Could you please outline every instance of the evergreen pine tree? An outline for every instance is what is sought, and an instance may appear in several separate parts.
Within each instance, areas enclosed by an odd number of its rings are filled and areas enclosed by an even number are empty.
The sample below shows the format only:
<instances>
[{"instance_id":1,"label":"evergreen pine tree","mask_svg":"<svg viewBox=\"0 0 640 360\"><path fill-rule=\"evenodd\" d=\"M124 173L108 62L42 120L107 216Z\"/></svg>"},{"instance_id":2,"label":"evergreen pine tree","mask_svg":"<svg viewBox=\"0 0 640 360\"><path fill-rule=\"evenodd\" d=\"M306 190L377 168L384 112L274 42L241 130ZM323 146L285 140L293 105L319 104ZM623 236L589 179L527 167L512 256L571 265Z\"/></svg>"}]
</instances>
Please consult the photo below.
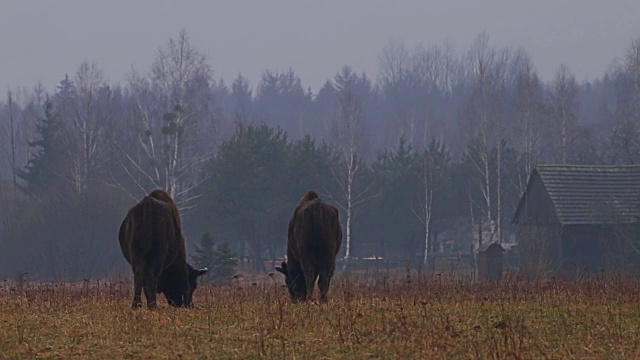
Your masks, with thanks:
<instances>
[{"instance_id":1,"label":"evergreen pine tree","mask_svg":"<svg viewBox=\"0 0 640 360\"><path fill-rule=\"evenodd\" d=\"M60 135L62 131L62 125L57 113L54 112L52 101L47 97L43 105L44 116L37 121L36 128L38 139L28 142L28 145L31 149L30 157L24 169L18 171L17 175L22 181L21 190L32 195L42 193L48 190L55 184L57 176L55 169L59 166L63 156Z\"/></svg>"},{"instance_id":2,"label":"evergreen pine tree","mask_svg":"<svg viewBox=\"0 0 640 360\"><path fill-rule=\"evenodd\" d=\"M196 246L195 253L193 260L197 267L205 267L210 270L203 279L204 282L218 284L228 284L235 271L237 265L236 254L231 248L228 242L225 241L219 242L212 237L210 233L205 232Z\"/></svg>"},{"instance_id":3,"label":"evergreen pine tree","mask_svg":"<svg viewBox=\"0 0 640 360\"><path fill-rule=\"evenodd\" d=\"M214 252L214 259L213 274L215 277L212 282L228 284L235 272L235 268L237 267L237 255L231 248L230 244L226 241L221 241L218 245Z\"/></svg>"},{"instance_id":4,"label":"evergreen pine tree","mask_svg":"<svg viewBox=\"0 0 640 360\"><path fill-rule=\"evenodd\" d=\"M57 91L59 95L65 96L69 96L74 94L75 92L75 87L73 83L70 79L68 75L69 74L65 74L65 78L60 81L58 86L57 87Z\"/></svg>"},{"instance_id":5,"label":"evergreen pine tree","mask_svg":"<svg viewBox=\"0 0 640 360\"><path fill-rule=\"evenodd\" d=\"M212 237L209 232L205 232L201 237L199 242L195 248L195 254L192 258L197 268L201 268L206 267L212 271L213 259L213 255L214 249L216 242Z\"/></svg>"},{"instance_id":6,"label":"evergreen pine tree","mask_svg":"<svg viewBox=\"0 0 640 360\"><path fill-rule=\"evenodd\" d=\"M265 258L272 259L281 253L283 247L282 236L282 223L286 224L291 213L292 197L298 199L300 195L289 196L292 186L289 163L291 147L283 130L265 125L240 124L236 127L235 135L221 145L214 160L207 165L207 170L211 169L211 176L203 185L203 195L200 200L200 215L204 225L203 230L216 229L219 238L233 240L232 247L243 255L252 257L256 260L257 270L267 272L264 262Z\"/></svg>"}]
</instances>

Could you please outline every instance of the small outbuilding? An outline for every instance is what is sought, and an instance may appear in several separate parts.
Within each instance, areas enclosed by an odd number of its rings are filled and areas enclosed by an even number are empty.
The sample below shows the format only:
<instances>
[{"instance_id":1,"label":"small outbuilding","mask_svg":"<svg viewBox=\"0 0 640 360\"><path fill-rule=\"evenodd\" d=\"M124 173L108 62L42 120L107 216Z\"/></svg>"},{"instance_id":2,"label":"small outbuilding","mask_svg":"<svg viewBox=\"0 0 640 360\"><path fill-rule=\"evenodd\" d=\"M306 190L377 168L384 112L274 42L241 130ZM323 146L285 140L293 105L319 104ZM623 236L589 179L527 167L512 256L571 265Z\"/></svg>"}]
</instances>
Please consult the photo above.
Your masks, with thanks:
<instances>
[{"instance_id":1,"label":"small outbuilding","mask_svg":"<svg viewBox=\"0 0 640 360\"><path fill-rule=\"evenodd\" d=\"M505 250L499 243L491 243L483 244L478 251L478 280L486 280L495 281L501 279L503 270L503 254Z\"/></svg>"},{"instance_id":2,"label":"small outbuilding","mask_svg":"<svg viewBox=\"0 0 640 360\"><path fill-rule=\"evenodd\" d=\"M640 166L591 166L569 165L539 165L533 170L524 193L521 197L512 221L517 227L517 239L522 267L529 276L564 275L572 277L600 273L604 271L635 271L638 263L640 244L637 222L640 217Z\"/></svg>"}]
</instances>

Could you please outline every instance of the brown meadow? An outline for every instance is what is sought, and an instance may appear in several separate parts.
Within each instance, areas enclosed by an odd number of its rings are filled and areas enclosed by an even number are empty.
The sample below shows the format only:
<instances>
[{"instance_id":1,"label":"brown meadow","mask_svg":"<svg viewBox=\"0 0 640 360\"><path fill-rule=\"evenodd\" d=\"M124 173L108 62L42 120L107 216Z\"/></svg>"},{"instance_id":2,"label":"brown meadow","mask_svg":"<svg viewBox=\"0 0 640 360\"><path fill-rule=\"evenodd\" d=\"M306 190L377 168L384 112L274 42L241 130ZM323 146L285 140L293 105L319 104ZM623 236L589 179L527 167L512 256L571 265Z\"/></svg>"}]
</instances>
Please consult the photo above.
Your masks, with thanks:
<instances>
[{"instance_id":1,"label":"brown meadow","mask_svg":"<svg viewBox=\"0 0 640 360\"><path fill-rule=\"evenodd\" d=\"M633 279L586 280L573 282L553 281L506 281L495 283L480 283L437 276L411 279L405 276L394 278L384 276L372 279L338 276L332 285L328 303L291 304L280 276L273 275L273 279L239 280L231 286L201 286L194 293L195 309L178 309L170 307L162 300L158 311L130 309L131 285L128 281L87 281L83 283L0 283L0 359L69 358L168 359L357 359L423 359L442 358L450 359L611 358L640 358L640 281Z\"/></svg>"}]
</instances>

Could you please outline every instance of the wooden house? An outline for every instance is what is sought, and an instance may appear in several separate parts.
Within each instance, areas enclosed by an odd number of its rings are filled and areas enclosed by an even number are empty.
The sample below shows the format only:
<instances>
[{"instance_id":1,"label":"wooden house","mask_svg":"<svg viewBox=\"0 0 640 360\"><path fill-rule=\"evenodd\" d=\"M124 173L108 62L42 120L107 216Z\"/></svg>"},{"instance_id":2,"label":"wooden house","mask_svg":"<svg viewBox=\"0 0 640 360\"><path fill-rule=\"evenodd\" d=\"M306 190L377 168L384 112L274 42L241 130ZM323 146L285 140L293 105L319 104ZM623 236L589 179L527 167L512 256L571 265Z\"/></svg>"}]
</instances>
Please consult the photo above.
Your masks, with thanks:
<instances>
[{"instance_id":1,"label":"wooden house","mask_svg":"<svg viewBox=\"0 0 640 360\"><path fill-rule=\"evenodd\" d=\"M577 276L600 273L607 270L624 271L635 269L639 248L637 220L640 216L640 166L590 166L568 165L539 165L532 172L525 191L520 200L512 222L518 227L517 238L522 268L530 275L560 275Z\"/></svg>"}]
</instances>

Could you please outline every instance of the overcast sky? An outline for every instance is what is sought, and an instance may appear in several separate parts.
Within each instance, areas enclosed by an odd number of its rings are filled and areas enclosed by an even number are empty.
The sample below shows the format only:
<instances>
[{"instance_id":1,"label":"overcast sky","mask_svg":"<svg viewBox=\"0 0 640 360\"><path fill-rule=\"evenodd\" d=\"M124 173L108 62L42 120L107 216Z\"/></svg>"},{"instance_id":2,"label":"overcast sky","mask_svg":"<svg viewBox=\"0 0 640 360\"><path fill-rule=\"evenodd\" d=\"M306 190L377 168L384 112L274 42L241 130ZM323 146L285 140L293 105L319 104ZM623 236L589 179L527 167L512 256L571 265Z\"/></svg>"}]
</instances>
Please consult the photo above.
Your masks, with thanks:
<instances>
[{"instance_id":1,"label":"overcast sky","mask_svg":"<svg viewBox=\"0 0 640 360\"><path fill-rule=\"evenodd\" d=\"M622 56L634 37L640 36L640 0L460 0L438 1L416 0L315 0L200 1L120 0L99 1L81 0L34 1L28 0L0 0L0 90L18 87L33 87L39 80L51 90L66 73L73 74L83 59L95 61L112 83L122 81L133 66L146 72L158 47L185 28L193 42L209 57L217 78L223 76L228 83L240 72L249 78L253 87L264 69L285 70L291 67L301 76L304 86L314 90L346 64L374 78L377 74L377 59L383 47L392 39L404 41L410 48L418 44L437 44L448 38L461 51L482 31L486 31L495 46L521 45L529 52L542 78L548 81L561 63L567 64L580 81L602 76L614 58Z\"/></svg>"}]
</instances>

